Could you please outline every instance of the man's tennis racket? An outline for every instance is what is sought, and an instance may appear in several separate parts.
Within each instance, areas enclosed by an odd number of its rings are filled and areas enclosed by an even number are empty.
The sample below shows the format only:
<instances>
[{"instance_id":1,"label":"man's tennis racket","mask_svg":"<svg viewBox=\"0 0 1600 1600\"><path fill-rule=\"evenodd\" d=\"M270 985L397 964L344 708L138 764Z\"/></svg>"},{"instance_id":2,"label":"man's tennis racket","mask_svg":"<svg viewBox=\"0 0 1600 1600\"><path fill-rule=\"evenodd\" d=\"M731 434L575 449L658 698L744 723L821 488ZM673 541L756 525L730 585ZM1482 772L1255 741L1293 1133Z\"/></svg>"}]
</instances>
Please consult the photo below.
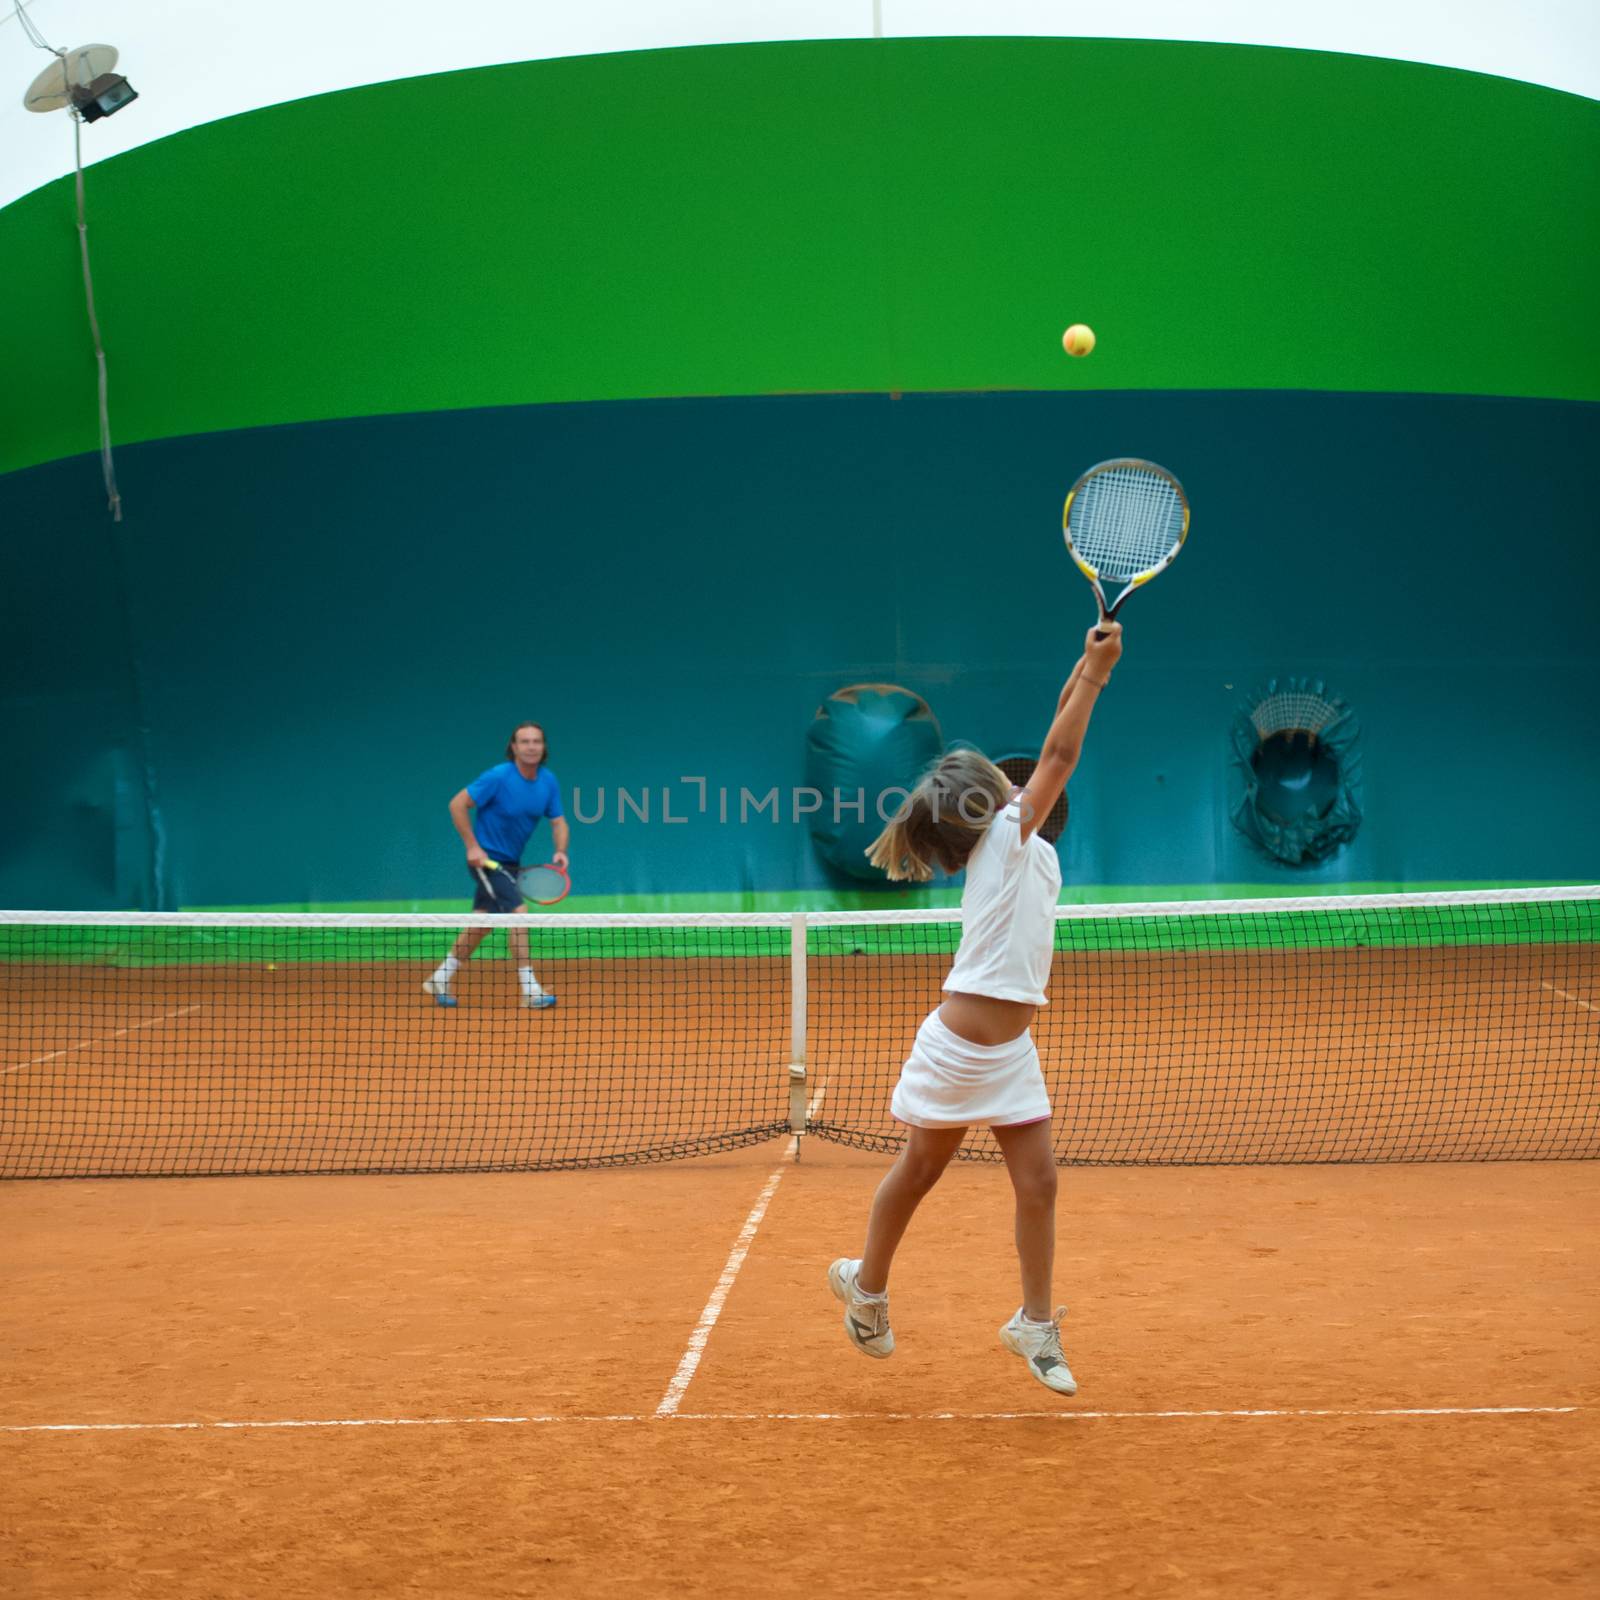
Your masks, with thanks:
<instances>
[{"instance_id":1,"label":"man's tennis racket","mask_svg":"<svg viewBox=\"0 0 1600 1600\"><path fill-rule=\"evenodd\" d=\"M1100 463L1084 473L1069 492L1064 509L1064 531L1068 551L1095 591L1102 622L1111 621L1133 589L1149 581L1172 562L1183 546L1189 528L1190 508L1181 484L1171 472L1147 460L1124 458ZM1109 606L1102 581L1125 585Z\"/></svg>"},{"instance_id":2,"label":"man's tennis racket","mask_svg":"<svg viewBox=\"0 0 1600 1600\"><path fill-rule=\"evenodd\" d=\"M570 890L570 880L566 872L552 864L541 864L522 868L514 873L517 888L524 901L541 905L552 905L565 898ZM512 870L492 860L486 860L484 867L491 871L512 875ZM486 891L493 897L493 892L484 868L476 870Z\"/></svg>"}]
</instances>

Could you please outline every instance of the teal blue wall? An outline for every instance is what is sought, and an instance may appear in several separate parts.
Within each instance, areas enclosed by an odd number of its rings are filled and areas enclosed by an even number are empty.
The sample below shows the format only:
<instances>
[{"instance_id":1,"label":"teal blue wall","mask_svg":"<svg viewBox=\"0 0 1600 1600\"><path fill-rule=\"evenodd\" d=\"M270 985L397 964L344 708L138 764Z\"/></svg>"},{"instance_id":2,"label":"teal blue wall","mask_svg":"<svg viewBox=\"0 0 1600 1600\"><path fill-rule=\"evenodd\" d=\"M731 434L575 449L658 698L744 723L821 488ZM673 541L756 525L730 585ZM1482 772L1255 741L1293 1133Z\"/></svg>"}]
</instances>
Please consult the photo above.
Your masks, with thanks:
<instances>
[{"instance_id":1,"label":"teal blue wall","mask_svg":"<svg viewBox=\"0 0 1600 1600\"><path fill-rule=\"evenodd\" d=\"M80 486L93 463L80 457L0 477L1 707L13 766L4 789L0 905L234 904L450 897L465 884L445 800L497 756L512 721L543 718L567 790L655 789L689 775L756 791L802 784L805 724L828 691L852 681L893 680L927 697L947 734L997 750L1036 744L1090 615L1088 595L1060 548L1060 501L1077 470L1110 454L1145 453L1183 477L1196 507L1191 545L1171 572L1129 603L1127 659L1097 718L1061 851L1071 881L1106 885L1600 879L1593 818L1600 777L1592 698L1600 662L1600 571L1587 463L1600 458L1600 405L1452 397L1224 392L795 397L544 406L328 422L152 442L119 453L129 519L114 530ZM1271 868L1230 829L1229 724L1242 693L1268 674L1323 675L1352 701L1364 725L1367 825L1351 849L1310 874ZM612 803L605 823L577 830L573 870L587 894L824 887L803 824L618 823Z\"/></svg>"}]
</instances>

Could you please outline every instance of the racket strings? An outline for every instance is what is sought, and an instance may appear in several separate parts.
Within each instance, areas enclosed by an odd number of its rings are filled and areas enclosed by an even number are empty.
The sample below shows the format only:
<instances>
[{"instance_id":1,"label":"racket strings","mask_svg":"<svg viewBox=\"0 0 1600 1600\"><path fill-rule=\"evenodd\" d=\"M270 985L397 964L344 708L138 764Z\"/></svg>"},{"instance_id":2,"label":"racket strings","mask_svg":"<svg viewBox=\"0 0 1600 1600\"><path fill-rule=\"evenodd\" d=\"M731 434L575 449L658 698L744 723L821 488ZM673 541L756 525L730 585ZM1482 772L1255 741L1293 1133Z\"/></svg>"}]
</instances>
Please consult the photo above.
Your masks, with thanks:
<instances>
[{"instance_id":1,"label":"racket strings","mask_svg":"<svg viewBox=\"0 0 1600 1600\"><path fill-rule=\"evenodd\" d=\"M568 887L568 879L556 868L548 864L524 868L518 875L519 887L525 898L540 903L551 903L563 897Z\"/></svg>"},{"instance_id":2,"label":"racket strings","mask_svg":"<svg viewBox=\"0 0 1600 1600\"><path fill-rule=\"evenodd\" d=\"M1125 581L1161 565L1181 542L1184 529L1184 503L1178 491L1166 477L1139 467L1119 466L1094 474L1080 489L1071 508L1068 525L1074 549L1104 577Z\"/></svg>"}]
</instances>

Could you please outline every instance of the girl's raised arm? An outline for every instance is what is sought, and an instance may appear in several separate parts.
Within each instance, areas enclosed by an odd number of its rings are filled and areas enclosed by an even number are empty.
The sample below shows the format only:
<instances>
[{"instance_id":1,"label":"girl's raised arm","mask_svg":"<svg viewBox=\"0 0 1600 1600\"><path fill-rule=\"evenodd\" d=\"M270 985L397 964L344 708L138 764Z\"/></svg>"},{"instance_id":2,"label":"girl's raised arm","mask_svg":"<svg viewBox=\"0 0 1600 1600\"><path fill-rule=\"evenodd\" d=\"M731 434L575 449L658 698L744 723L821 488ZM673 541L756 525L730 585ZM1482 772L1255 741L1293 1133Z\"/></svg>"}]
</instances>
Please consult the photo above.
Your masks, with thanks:
<instances>
[{"instance_id":1,"label":"girl's raised arm","mask_svg":"<svg viewBox=\"0 0 1600 1600\"><path fill-rule=\"evenodd\" d=\"M1022 791L1022 838L1028 839L1055 804L1077 764L1095 702L1122 653L1122 624L1102 621L1089 630L1083 654L1064 687L1032 777Z\"/></svg>"}]
</instances>

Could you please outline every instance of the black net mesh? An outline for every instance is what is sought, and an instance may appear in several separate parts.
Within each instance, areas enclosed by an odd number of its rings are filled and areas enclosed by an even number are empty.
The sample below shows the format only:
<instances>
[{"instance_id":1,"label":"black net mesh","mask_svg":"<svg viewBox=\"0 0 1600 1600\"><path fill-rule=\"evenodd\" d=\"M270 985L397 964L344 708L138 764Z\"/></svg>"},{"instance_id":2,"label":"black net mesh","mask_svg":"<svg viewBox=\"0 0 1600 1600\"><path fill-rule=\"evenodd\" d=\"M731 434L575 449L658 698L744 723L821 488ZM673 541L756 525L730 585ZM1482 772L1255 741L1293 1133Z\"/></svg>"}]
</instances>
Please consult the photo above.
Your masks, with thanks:
<instances>
[{"instance_id":1,"label":"black net mesh","mask_svg":"<svg viewBox=\"0 0 1600 1600\"><path fill-rule=\"evenodd\" d=\"M124 917L120 919L0 913L0 1176L462 1171L600 1166L669 1159L765 1141L789 1130L794 921L786 917L526 918L533 978L558 1003L530 1009L501 924L449 985L449 1008L423 990L467 918ZM1576 1158L1600 1155L1600 890L1578 895L1340 899L1184 908L1062 908L1050 997L1034 1028L1053 1104L1057 1157L1064 1163L1151 1164ZM864 919L815 914L802 927L810 1133L871 1149L894 1149L904 1132L888 1115L889 1092L921 1019L936 1004L961 930L950 912ZM994 1159L992 1137L975 1132L962 1153Z\"/></svg>"}]
</instances>

